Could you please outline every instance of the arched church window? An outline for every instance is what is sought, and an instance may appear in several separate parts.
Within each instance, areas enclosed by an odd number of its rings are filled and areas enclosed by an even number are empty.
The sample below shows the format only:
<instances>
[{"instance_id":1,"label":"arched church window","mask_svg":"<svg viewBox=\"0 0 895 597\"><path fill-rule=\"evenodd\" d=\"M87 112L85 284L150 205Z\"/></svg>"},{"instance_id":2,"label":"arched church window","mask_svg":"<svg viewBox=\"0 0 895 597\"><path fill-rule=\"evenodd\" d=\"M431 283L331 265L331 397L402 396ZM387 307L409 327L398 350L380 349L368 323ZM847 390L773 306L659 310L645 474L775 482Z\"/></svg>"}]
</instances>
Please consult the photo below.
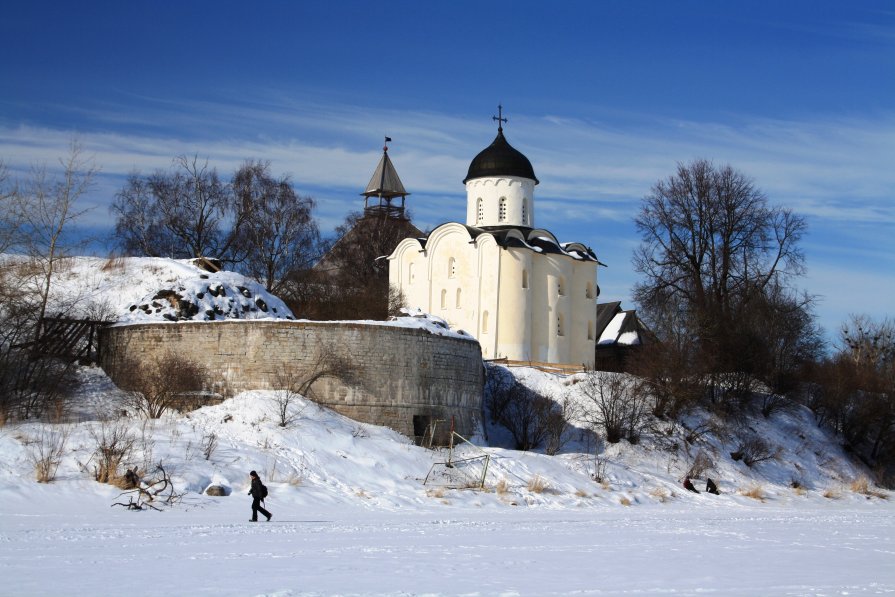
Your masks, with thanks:
<instances>
[{"instance_id":1,"label":"arched church window","mask_svg":"<svg viewBox=\"0 0 895 597\"><path fill-rule=\"evenodd\" d=\"M459 309L460 307L461 309L462 299L462 291L461 287L456 289L455 302L455 308Z\"/></svg>"},{"instance_id":2,"label":"arched church window","mask_svg":"<svg viewBox=\"0 0 895 597\"><path fill-rule=\"evenodd\" d=\"M483 334L487 334L488 330L489 320L489 312L485 310L482 314L482 332Z\"/></svg>"},{"instance_id":3,"label":"arched church window","mask_svg":"<svg viewBox=\"0 0 895 597\"><path fill-rule=\"evenodd\" d=\"M527 269L523 269L522 274L522 288L524 289L528 289L529 287L529 273Z\"/></svg>"},{"instance_id":4,"label":"arched church window","mask_svg":"<svg viewBox=\"0 0 895 597\"><path fill-rule=\"evenodd\" d=\"M557 314L557 336L564 336L564 318L562 314Z\"/></svg>"},{"instance_id":5,"label":"arched church window","mask_svg":"<svg viewBox=\"0 0 895 597\"><path fill-rule=\"evenodd\" d=\"M506 197L501 197L499 201L499 209L498 220L502 222L506 221L507 217L507 201Z\"/></svg>"},{"instance_id":6,"label":"arched church window","mask_svg":"<svg viewBox=\"0 0 895 597\"><path fill-rule=\"evenodd\" d=\"M559 296L565 296L566 292L566 283L564 277L559 277L557 284L557 292Z\"/></svg>"},{"instance_id":7,"label":"arched church window","mask_svg":"<svg viewBox=\"0 0 895 597\"><path fill-rule=\"evenodd\" d=\"M484 220L484 212L483 201L481 197L477 199L477 223L482 223Z\"/></svg>"},{"instance_id":8,"label":"arched church window","mask_svg":"<svg viewBox=\"0 0 895 597\"><path fill-rule=\"evenodd\" d=\"M447 293L446 289L442 289L441 292L441 302L440 300L441 305L441 309L446 309L446 299Z\"/></svg>"},{"instance_id":9,"label":"arched church window","mask_svg":"<svg viewBox=\"0 0 895 597\"><path fill-rule=\"evenodd\" d=\"M412 285L415 279L414 264L415 263L410 263L408 266L408 283Z\"/></svg>"},{"instance_id":10,"label":"arched church window","mask_svg":"<svg viewBox=\"0 0 895 597\"><path fill-rule=\"evenodd\" d=\"M523 199L522 206L522 214L521 221L522 225L528 225L527 212L527 199Z\"/></svg>"},{"instance_id":11,"label":"arched church window","mask_svg":"<svg viewBox=\"0 0 895 597\"><path fill-rule=\"evenodd\" d=\"M456 260L454 257L450 257L448 263L448 278L456 278Z\"/></svg>"},{"instance_id":12,"label":"arched church window","mask_svg":"<svg viewBox=\"0 0 895 597\"><path fill-rule=\"evenodd\" d=\"M594 286L592 282L588 282L586 286L586 298L589 299L593 299L595 298L594 293Z\"/></svg>"},{"instance_id":13,"label":"arched church window","mask_svg":"<svg viewBox=\"0 0 895 597\"><path fill-rule=\"evenodd\" d=\"M594 340L594 324L593 320L588 322L587 333L587 338L590 342Z\"/></svg>"}]
</instances>

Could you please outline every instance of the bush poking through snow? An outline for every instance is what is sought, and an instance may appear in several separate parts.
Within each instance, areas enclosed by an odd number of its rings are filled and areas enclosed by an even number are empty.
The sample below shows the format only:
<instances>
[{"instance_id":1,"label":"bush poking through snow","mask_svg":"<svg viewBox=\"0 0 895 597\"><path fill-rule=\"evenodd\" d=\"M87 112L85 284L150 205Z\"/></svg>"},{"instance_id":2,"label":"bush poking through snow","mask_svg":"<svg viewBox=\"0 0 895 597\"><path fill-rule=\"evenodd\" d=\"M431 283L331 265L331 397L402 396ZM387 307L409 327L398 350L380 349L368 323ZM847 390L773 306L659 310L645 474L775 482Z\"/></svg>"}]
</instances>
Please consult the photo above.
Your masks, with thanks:
<instances>
[{"instance_id":1,"label":"bush poking through snow","mask_svg":"<svg viewBox=\"0 0 895 597\"><path fill-rule=\"evenodd\" d=\"M115 484L119 483L122 477L119 473L120 468L130 460L136 440L124 422L104 423L103 421L98 430L94 427L91 431L91 435L96 444L92 458L94 459L94 477L97 482Z\"/></svg>"},{"instance_id":2,"label":"bush poking through snow","mask_svg":"<svg viewBox=\"0 0 895 597\"><path fill-rule=\"evenodd\" d=\"M765 501L765 492L763 488L759 484L755 484L740 490L740 494L747 497L760 501Z\"/></svg>"},{"instance_id":3,"label":"bush poking through snow","mask_svg":"<svg viewBox=\"0 0 895 597\"><path fill-rule=\"evenodd\" d=\"M704 473L711 470L714 466L714 464L710 457L703 451L699 449L686 475L687 476L693 478L703 478Z\"/></svg>"},{"instance_id":4,"label":"bush poking through snow","mask_svg":"<svg viewBox=\"0 0 895 597\"><path fill-rule=\"evenodd\" d=\"M495 492L499 495L506 495L509 491L509 485L505 479L500 479L495 486Z\"/></svg>"},{"instance_id":5,"label":"bush poking through snow","mask_svg":"<svg viewBox=\"0 0 895 597\"><path fill-rule=\"evenodd\" d=\"M664 503L669 500L672 496L669 490L663 487L654 487L649 493L649 495L661 503Z\"/></svg>"},{"instance_id":6,"label":"bush poking through snow","mask_svg":"<svg viewBox=\"0 0 895 597\"><path fill-rule=\"evenodd\" d=\"M598 483L606 485L608 482L606 475L607 462L606 458L596 457L594 459L594 466L593 471L591 474L591 478Z\"/></svg>"},{"instance_id":7,"label":"bush poking through snow","mask_svg":"<svg viewBox=\"0 0 895 597\"><path fill-rule=\"evenodd\" d=\"M885 500L888 496L883 492L873 489L872 484L866 476L861 476L851 482L850 487L852 492L871 497L877 497Z\"/></svg>"},{"instance_id":8,"label":"bush poking through snow","mask_svg":"<svg viewBox=\"0 0 895 597\"><path fill-rule=\"evenodd\" d=\"M218 440L217 436L213 431L204 435L202 439L201 449L205 460L209 460L218 446Z\"/></svg>"},{"instance_id":9,"label":"bush poking through snow","mask_svg":"<svg viewBox=\"0 0 895 597\"><path fill-rule=\"evenodd\" d=\"M527 486L528 491L538 494L544 493L547 490L548 486L547 482L540 475L536 475L530 479Z\"/></svg>"},{"instance_id":10,"label":"bush poking through snow","mask_svg":"<svg viewBox=\"0 0 895 597\"><path fill-rule=\"evenodd\" d=\"M170 353L145 361L130 358L123 368L131 372L121 383L123 389L130 391L129 406L149 418L157 419L170 409L184 410L193 410L203 405L207 397L203 391L205 384L205 372L197 363Z\"/></svg>"},{"instance_id":11,"label":"bush poking through snow","mask_svg":"<svg viewBox=\"0 0 895 597\"><path fill-rule=\"evenodd\" d=\"M179 502L184 494L175 490L174 485L168 473L160 461L151 473L144 479L137 478L136 469L128 471L127 477L132 486L118 497L129 496L129 503L116 502L111 506L123 506L130 510L141 510L149 508L160 512L160 505L172 506Z\"/></svg>"},{"instance_id":12,"label":"bush poking through snow","mask_svg":"<svg viewBox=\"0 0 895 597\"><path fill-rule=\"evenodd\" d=\"M28 443L28 458L34 468L36 480L40 483L49 483L55 480L57 471L65 452L70 430L67 428L51 429L46 426L41 426L38 436Z\"/></svg>"},{"instance_id":13,"label":"bush poking through snow","mask_svg":"<svg viewBox=\"0 0 895 597\"><path fill-rule=\"evenodd\" d=\"M742 460L744 464L750 467L757 463L769 460L777 460L781 449L772 447L760 437L753 435L744 439L737 450L730 453L731 458L736 461Z\"/></svg>"}]
</instances>

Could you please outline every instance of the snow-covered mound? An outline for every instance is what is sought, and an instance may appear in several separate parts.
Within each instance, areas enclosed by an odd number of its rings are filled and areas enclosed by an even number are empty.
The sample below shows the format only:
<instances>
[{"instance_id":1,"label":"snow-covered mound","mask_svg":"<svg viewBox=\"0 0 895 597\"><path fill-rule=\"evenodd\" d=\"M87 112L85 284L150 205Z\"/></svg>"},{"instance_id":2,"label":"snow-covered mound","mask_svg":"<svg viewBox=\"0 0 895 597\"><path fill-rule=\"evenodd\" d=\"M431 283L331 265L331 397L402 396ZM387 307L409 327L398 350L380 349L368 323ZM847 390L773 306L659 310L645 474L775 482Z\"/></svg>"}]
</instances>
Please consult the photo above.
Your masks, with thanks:
<instances>
[{"instance_id":1,"label":"snow-covered mound","mask_svg":"<svg viewBox=\"0 0 895 597\"><path fill-rule=\"evenodd\" d=\"M154 322L185 320L294 318L291 311L281 300L265 290L261 285L237 273L228 271L210 272L199 267L194 261L144 257L129 257L108 259L89 257L72 257L61 262L54 276L50 300L50 313L82 318L109 319L123 323Z\"/></svg>"},{"instance_id":2,"label":"snow-covered mound","mask_svg":"<svg viewBox=\"0 0 895 597\"><path fill-rule=\"evenodd\" d=\"M191 320L204 321L227 319L293 318L291 312L280 299L270 294L259 284L235 273L223 271L215 273L203 273L193 277L183 279L145 297L128 307L128 313L119 319L120 323L153 322L160 320L175 321Z\"/></svg>"}]
</instances>

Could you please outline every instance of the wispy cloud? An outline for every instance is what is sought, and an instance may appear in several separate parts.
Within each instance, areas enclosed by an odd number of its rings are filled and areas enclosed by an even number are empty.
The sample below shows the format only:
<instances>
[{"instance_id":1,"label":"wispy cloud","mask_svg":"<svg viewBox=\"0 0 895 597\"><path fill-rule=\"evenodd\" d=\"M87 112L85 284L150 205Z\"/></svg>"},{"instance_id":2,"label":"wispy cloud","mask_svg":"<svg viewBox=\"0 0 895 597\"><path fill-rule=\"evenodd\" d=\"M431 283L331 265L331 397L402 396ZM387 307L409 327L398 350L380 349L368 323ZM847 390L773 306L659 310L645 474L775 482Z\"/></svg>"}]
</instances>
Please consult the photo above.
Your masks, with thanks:
<instances>
[{"instance_id":1,"label":"wispy cloud","mask_svg":"<svg viewBox=\"0 0 895 597\"><path fill-rule=\"evenodd\" d=\"M531 159L541 183L537 190L537 222L567 240L582 240L613 261L612 272L602 271L604 291L629 287L634 275L627 275L631 249L638 242L631 220L654 182L673 174L677 162L703 157L730 164L754 179L773 203L785 205L804 215L825 234L807 237L808 247L822 255L832 245L872 263L882 262L895 251L891 230L895 220L895 115L886 113L848 118L824 118L783 121L732 115L724 122L669 121L632 113L608 122L595 108L593 118L560 114L513 114L505 132L510 142ZM333 227L349 211L360 207L359 196L380 156L383 134L395 138L390 154L411 196L410 205L424 227L463 217L465 196L461 181L473 156L491 142L495 131L486 119L460 114L378 109L308 97L258 96L228 101L172 101L155 98L126 98L86 108L65 108L73 126L57 127L0 120L0 158L20 173L36 162L53 166L75 135L102 168L102 177L91 201L103 208L109 204L128 172L170 168L172 157L181 154L205 156L226 177L248 157L270 160L274 172L290 174L300 192L317 197L324 228ZM841 284L815 277L818 286L833 292ZM107 210L98 209L93 225L109 224ZM874 277L870 275L853 281L868 284ZM838 273L849 272L835 263Z\"/></svg>"}]
</instances>

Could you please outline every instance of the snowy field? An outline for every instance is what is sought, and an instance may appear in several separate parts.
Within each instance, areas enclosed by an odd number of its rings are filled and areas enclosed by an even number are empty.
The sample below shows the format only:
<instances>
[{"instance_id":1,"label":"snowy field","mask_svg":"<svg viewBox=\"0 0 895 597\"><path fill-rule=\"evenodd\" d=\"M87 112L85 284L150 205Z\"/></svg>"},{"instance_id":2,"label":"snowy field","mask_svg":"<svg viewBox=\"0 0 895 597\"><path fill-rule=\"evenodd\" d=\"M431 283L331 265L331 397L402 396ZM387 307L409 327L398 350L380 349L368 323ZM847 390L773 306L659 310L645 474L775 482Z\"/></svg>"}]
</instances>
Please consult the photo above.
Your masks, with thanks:
<instances>
[{"instance_id":1,"label":"snowy field","mask_svg":"<svg viewBox=\"0 0 895 597\"><path fill-rule=\"evenodd\" d=\"M582 511L559 511L539 508L497 512L445 509L386 512L339 506L293 507L274 496L267 500L275 520L254 525L248 522L249 497L222 498L163 513L110 510L107 500L75 493L52 497L65 503L26 499L8 489L2 492L3 513L0 517L0 592L4 595L478 595L862 595L895 593L895 519L892 508L861 504L788 507L768 505L712 504L698 497L683 504Z\"/></svg>"}]
</instances>

